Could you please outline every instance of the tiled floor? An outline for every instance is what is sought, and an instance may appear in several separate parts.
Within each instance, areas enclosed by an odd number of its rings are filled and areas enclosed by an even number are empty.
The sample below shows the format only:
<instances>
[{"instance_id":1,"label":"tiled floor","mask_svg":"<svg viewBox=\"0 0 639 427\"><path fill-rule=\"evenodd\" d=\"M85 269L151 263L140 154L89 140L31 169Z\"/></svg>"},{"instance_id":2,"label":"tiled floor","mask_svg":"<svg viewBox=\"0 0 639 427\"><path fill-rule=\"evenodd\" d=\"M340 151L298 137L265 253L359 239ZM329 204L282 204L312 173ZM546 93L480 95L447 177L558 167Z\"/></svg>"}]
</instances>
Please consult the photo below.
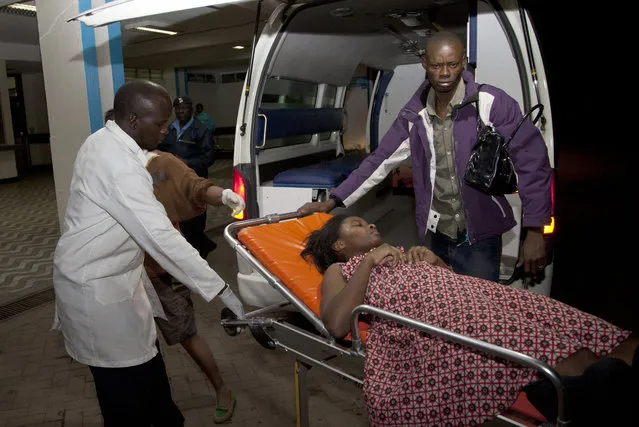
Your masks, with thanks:
<instances>
[{"instance_id":1,"label":"tiled floor","mask_svg":"<svg viewBox=\"0 0 639 427\"><path fill-rule=\"evenodd\" d=\"M101 426L101 419L93 382L88 368L73 361L65 355L60 335L47 331L53 312L52 305L47 305L0 325L0 427L37 426ZM294 426L293 360L285 354L266 350L256 344L250 335L245 333L233 338L226 336L212 316L218 309L198 302L199 328L213 348L224 377L230 388L237 394L238 406L230 426ZM214 399L211 387L203 375L180 347L167 348L163 344L162 349L171 382L174 399L185 415L187 426L213 426ZM312 426L366 426L362 402L357 388L344 385L342 381L317 371L311 371L309 389Z\"/></svg>"},{"instance_id":2,"label":"tiled floor","mask_svg":"<svg viewBox=\"0 0 639 427\"><path fill-rule=\"evenodd\" d=\"M91 375L88 368L71 360L66 354L59 334L48 331L53 314L53 304L47 304L0 323L0 427L37 426L54 427L101 426L101 418ZM293 358L280 351L269 351L258 345L247 331L235 337L229 337L219 325L220 304L215 301L209 305L194 297L197 313L198 328L213 350L224 377L230 387L237 395L238 405L230 426L246 426L275 427L295 425ZM361 391L332 375L313 369L308 376L311 427L363 426L367 425ZM214 399L211 386L183 349L176 347L169 348L161 341L162 349L171 383L174 398L186 417L186 426L213 426ZM209 256L209 261L226 280L231 280L236 271L228 268L233 255L227 245L217 237L219 248Z\"/></svg>"},{"instance_id":3,"label":"tiled floor","mask_svg":"<svg viewBox=\"0 0 639 427\"><path fill-rule=\"evenodd\" d=\"M29 294L51 287L52 261L54 248L59 236L59 227L52 172L51 170L33 172L28 178L13 182L0 183L0 305L17 300Z\"/></svg>"}]
</instances>

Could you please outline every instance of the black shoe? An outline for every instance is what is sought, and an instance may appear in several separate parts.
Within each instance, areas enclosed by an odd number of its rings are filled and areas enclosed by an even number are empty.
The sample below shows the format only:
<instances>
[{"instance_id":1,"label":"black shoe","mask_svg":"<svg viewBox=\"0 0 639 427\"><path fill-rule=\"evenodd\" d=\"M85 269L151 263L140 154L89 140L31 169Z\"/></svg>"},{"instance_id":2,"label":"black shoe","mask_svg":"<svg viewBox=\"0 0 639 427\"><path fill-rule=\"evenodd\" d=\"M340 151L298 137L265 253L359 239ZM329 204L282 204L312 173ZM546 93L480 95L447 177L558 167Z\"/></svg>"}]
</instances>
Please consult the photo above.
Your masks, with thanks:
<instances>
[{"instance_id":1,"label":"black shoe","mask_svg":"<svg viewBox=\"0 0 639 427\"><path fill-rule=\"evenodd\" d=\"M631 419L631 411L634 407L633 396L637 393L633 390L632 369L628 364L619 359L613 358L605 358L588 367L581 376L562 377L564 388L564 401L566 417L571 423L572 427L619 425L625 425L624 420ZM557 395L554 386L545 378L524 387L528 400L550 421L554 422L557 417Z\"/></svg>"},{"instance_id":2,"label":"black shoe","mask_svg":"<svg viewBox=\"0 0 639 427\"><path fill-rule=\"evenodd\" d=\"M534 382L523 388L527 398L534 407L549 421L554 423L557 419L558 415L558 399L556 389L550 381L545 377L542 379ZM568 420L574 420L573 408L579 408L579 402L583 400L584 381L582 376L566 376L561 378L564 389L564 405L565 415Z\"/></svg>"},{"instance_id":3,"label":"black shoe","mask_svg":"<svg viewBox=\"0 0 639 427\"><path fill-rule=\"evenodd\" d=\"M579 425L611 425L632 425L626 422L636 417L633 413L636 404L635 400L636 392L633 386L633 368L622 360L614 358L606 358L587 368L583 375L585 386L583 403L590 411L584 411Z\"/></svg>"}]
</instances>

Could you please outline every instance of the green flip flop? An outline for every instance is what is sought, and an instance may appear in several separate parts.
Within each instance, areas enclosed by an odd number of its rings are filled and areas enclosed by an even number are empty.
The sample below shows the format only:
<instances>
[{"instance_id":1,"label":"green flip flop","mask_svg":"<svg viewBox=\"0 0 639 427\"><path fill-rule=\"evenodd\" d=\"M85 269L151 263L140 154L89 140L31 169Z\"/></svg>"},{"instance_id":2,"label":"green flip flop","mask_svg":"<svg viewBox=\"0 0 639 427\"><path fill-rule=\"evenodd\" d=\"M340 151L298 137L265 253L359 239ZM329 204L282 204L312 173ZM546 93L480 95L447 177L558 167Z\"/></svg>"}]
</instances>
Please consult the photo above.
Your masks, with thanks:
<instances>
[{"instance_id":1,"label":"green flip flop","mask_svg":"<svg viewBox=\"0 0 639 427\"><path fill-rule=\"evenodd\" d=\"M220 424L230 420L234 412L236 405L236 397L234 393L232 393L232 400L231 407L227 408L221 404L217 404L215 408L214 422L217 424Z\"/></svg>"}]
</instances>

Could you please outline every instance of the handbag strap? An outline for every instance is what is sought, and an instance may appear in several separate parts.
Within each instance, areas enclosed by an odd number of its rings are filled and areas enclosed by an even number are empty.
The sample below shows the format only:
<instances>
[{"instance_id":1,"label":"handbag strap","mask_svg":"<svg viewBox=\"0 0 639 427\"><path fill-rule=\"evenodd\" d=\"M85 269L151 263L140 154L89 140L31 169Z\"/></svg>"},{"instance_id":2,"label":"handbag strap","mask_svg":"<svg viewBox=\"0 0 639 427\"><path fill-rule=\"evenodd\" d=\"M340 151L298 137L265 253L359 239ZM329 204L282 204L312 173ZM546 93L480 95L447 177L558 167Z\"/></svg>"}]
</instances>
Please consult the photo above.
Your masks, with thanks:
<instances>
[{"instance_id":1,"label":"handbag strap","mask_svg":"<svg viewBox=\"0 0 639 427\"><path fill-rule=\"evenodd\" d=\"M477 87L478 91L469 97L462 103L454 107L454 109L459 109L467 105L475 103L476 105L477 131L479 132L482 128L486 126L480 116L479 111L479 92L484 84L478 84Z\"/></svg>"},{"instance_id":2,"label":"handbag strap","mask_svg":"<svg viewBox=\"0 0 639 427\"><path fill-rule=\"evenodd\" d=\"M533 125L537 122L543 113L544 107L541 103L538 103L529 110L522 118L519 122L507 141L506 140L505 147L509 144L523 123L535 110L539 110L535 117L532 121Z\"/></svg>"},{"instance_id":3,"label":"handbag strap","mask_svg":"<svg viewBox=\"0 0 639 427\"><path fill-rule=\"evenodd\" d=\"M506 147L514 137L517 132L526 119L536 110L539 110L536 115L532 122L534 125L540 119L543 113L544 107L540 102L534 106L524 115L515 128L508 139L505 143ZM471 96L463 103L455 107L460 108L464 106L472 103L476 103L476 107L477 127L478 131L483 127L485 127L485 124L481 118L479 112L479 94L484 84L477 84L477 92Z\"/></svg>"}]
</instances>

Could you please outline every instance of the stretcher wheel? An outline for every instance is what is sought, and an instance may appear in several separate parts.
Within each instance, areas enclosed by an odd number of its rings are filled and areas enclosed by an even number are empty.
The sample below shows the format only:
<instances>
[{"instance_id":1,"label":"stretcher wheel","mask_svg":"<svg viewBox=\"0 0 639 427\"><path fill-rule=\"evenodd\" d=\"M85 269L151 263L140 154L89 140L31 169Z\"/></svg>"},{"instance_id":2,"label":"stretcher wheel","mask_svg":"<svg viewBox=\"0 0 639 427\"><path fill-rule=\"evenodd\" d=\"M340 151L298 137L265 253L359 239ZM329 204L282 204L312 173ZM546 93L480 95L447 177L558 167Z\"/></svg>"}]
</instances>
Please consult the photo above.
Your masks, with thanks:
<instances>
[{"instance_id":1,"label":"stretcher wheel","mask_svg":"<svg viewBox=\"0 0 639 427\"><path fill-rule=\"evenodd\" d=\"M249 329L255 340L263 347L270 350L276 350L276 345L272 338L267 333L262 326L256 325L249 325Z\"/></svg>"},{"instance_id":2,"label":"stretcher wheel","mask_svg":"<svg viewBox=\"0 0 639 427\"><path fill-rule=\"evenodd\" d=\"M226 333L230 336L235 336L239 335L242 331L244 327L238 326L222 326ZM221 320L237 320L237 317L228 307L224 307L221 312Z\"/></svg>"}]
</instances>

